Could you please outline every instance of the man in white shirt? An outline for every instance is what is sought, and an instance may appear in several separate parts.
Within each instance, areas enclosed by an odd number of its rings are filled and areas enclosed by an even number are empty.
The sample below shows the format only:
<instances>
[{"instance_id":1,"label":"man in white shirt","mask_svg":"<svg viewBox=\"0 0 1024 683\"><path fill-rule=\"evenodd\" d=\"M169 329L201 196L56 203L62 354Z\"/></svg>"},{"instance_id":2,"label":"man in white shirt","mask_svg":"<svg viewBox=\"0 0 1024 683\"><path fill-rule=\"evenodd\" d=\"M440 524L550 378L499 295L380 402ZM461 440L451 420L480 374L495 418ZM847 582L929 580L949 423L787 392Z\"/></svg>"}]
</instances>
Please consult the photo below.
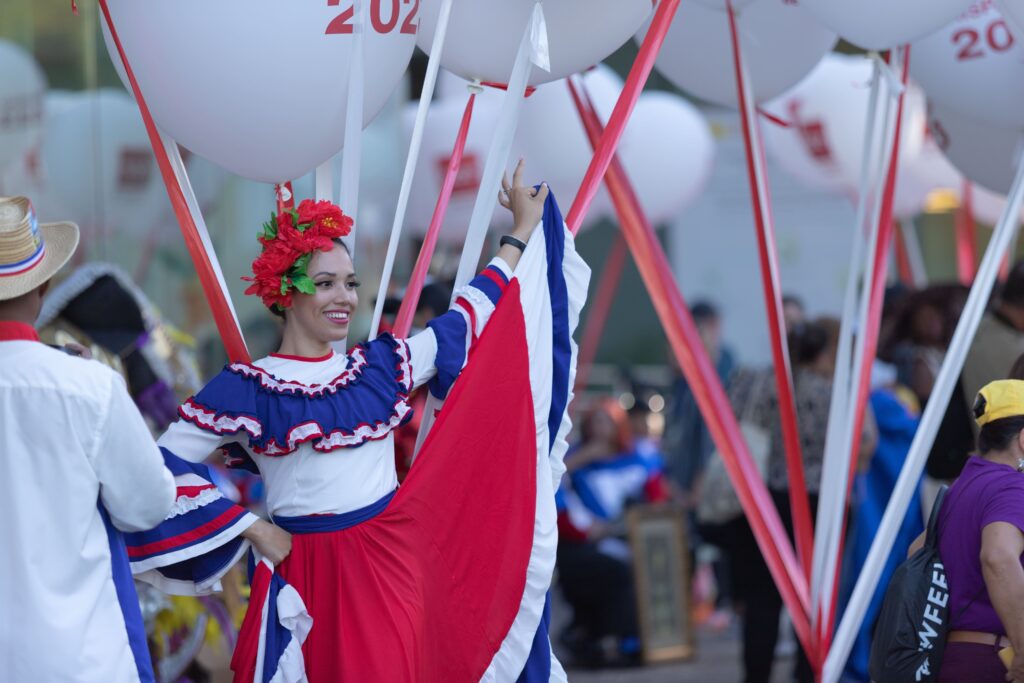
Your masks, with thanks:
<instances>
[{"instance_id":1,"label":"man in white shirt","mask_svg":"<svg viewBox=\"0 0 1024 683\"><path fill-rule=\"evenodd\" d=\"M121 532L149 529L162 521L175 501L174 481L120 376L107 367L41 344L32 325L38 315L48 280L68 261L78 243L78 227L70 223L38 224L27 198L0 198L0 681L115 683L154 680L142 619Z\"/></svg>"}]
</instances>

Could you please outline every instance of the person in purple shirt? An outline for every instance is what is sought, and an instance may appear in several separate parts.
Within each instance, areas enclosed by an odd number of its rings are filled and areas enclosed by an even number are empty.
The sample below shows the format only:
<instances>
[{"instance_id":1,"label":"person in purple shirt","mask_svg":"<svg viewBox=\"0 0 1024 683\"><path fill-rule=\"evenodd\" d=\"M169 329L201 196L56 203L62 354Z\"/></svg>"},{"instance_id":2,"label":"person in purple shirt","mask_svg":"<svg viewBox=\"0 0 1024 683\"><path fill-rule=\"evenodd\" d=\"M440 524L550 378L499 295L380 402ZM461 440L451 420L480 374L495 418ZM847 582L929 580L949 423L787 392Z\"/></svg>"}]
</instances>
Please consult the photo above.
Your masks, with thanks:
<instances>
[{"instance_id":1,"label":"person in purple shirt","mask_svg":"<svg viewBox=\"0 0 1024 683\"><path fill-rule=\"evenodd\" d=\"M939 551L948 575L950 601L950 623L947 644L938 679L939 683L968 682L976 683L1011 681L1024 683L1024 526L1024 380L998 380L987 385L979 392L973 410L979 429L977 455L972 455L948 492L939 518ZM1015 651L1009 673L997 653L1008 646Z\"/></svg>"}]
</instances>

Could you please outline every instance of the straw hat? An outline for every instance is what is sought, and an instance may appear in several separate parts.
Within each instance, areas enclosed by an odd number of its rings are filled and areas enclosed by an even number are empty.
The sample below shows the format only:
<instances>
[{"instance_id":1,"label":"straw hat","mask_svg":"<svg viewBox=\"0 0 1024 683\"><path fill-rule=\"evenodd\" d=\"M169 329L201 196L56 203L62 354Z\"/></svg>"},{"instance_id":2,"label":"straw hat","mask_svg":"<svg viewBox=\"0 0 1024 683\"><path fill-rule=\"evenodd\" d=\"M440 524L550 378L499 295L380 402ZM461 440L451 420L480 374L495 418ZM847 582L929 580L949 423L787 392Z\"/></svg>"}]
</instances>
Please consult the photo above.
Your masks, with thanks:
<instances>
[{"instance_id":1,"label":"straw hat","mask_svg":"<svg viewBox=\"0 0 1024 683\"><path fill-rule=\"evenodd\" d=\"M39 224L29 200L24 197L0 198L0 301L16 298L29 292L45 283L70 259L79 242L79 231L77 225L69 222Z\"/></svg>"}]
</instances>

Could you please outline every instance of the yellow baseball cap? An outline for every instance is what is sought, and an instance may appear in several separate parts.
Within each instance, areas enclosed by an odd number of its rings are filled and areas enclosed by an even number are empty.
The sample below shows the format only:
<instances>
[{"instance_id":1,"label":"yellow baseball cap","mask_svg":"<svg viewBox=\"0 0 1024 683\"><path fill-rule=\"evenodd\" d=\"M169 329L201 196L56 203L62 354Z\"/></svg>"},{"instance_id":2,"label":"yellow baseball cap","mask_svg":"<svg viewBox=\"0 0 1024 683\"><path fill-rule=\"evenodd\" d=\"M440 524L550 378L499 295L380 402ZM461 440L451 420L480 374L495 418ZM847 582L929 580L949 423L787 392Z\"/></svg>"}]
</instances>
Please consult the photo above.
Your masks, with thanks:
<instances>
[{"instance_id":1,"label":"yellow baseball cap","mask_svg":"<svg viewBox=\"0 0 1024 683\"><path fill-rule=\"evenodd\" d=\"M1024 380L997 380L988 384L980 390L974 402L973 411L976 422L980 428L994 421L1011 417L1024 416Z\"/></svg>"}]
</instances>

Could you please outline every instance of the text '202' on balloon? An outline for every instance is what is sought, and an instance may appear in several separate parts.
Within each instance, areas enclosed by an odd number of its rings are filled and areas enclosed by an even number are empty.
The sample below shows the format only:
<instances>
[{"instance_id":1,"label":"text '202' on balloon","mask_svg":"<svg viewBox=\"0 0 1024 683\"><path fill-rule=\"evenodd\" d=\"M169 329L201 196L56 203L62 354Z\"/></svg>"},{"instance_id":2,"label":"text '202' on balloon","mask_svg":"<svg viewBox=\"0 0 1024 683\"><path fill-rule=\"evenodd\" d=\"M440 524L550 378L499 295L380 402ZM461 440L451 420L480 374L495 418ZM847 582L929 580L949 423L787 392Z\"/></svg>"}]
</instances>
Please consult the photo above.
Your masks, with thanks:
<instances>
[{"instance_id":1,"label":"text '202' on balloon","mask_svg":"<svg viewBox=\"0 0 1024 683\"><path fill-rule=\"evenodd\" d=\"M801 0L801 4L822 22L846 40L864 49L879 50L894 48L928 35L945 25L967 10L973 0Z\"/></svg>"},{"instance_id":2,"label":"text '202' on balloon","mask_svg":"<svg viewBox=\"0 0 1024 683\"><path fill-rule=\"evenodd\" d=\"M652 12L651 0L548 0L542 3L547 28L551 65L550 73L534 66L528 82L535 85L560 79L599 63L627 41ZM485 82L507 83L518 48L533 11L536 0L461 0L454 2L441 61L445 68L468 80L478 79ZM422 0L422 15L418 44L423 51L430 52L442 0Z\"/></svg>"},{"instance_id":3,"label":"text '202' on balloon","mask_svg":"<svg viewBox=\"0 0 1024 683\"><path fill-rule=\"evenodd\" d=\"M930 101L980 121L1000 126L1024 126L1024 42L1015 36L993 0L979 0L955 20L938 31L912 44L910 65L911 77L923 87Z\"/></svg>"},{"instance_id":4,"label":"text '202' on balloon","mask_svg":"<svg viewBox=\"0 0 1024 683\"><path fill-rule=\"evenodd\" d=\"M109 0L111 17L144 96L159 127L185 147L239 175L263 182L280 182L298 178L333 156L343 146L350 66L355 44L357 16L349 11L353 0L306 0L299 3L277 0L254 3L247 0L150 0ZM417 1L367 0L368 28L363 34L365 68L364 125L374 119L405 74L415 43L421 5ZM108 51L122 78L127 83L117 52L104 25Z\"/></svg>"},{"instance_id":5,"label":"text '202' on balloon","mask_svg":"<svg viewBox=\"0 0 1024 683\"><path fill-rule=\"evenodd\" d=\"M46 80L41 69L29 53L11 42L0 40L0 170L20 160L39 139L43 118L43 100L46 89Z\"/></svg>"},{"instance_id":6,"label":"text '202' on balloon","mask_svg":"<svg viewBox=\"0 0 1024 683\"><path fill-rule=\"evenodd\" d=\"M757 0L738 13L738 30L755 100L759 102L775 97L800 81L836 43L837 35L792 0ZM704 100L727 106L737 106L738 102L728 15L724 12L692 1L681 5L673 21L657 61L657 69L679 88ZM647 31L646 25L637 37L638 43Z\"/></svg>"}]
</instances>

